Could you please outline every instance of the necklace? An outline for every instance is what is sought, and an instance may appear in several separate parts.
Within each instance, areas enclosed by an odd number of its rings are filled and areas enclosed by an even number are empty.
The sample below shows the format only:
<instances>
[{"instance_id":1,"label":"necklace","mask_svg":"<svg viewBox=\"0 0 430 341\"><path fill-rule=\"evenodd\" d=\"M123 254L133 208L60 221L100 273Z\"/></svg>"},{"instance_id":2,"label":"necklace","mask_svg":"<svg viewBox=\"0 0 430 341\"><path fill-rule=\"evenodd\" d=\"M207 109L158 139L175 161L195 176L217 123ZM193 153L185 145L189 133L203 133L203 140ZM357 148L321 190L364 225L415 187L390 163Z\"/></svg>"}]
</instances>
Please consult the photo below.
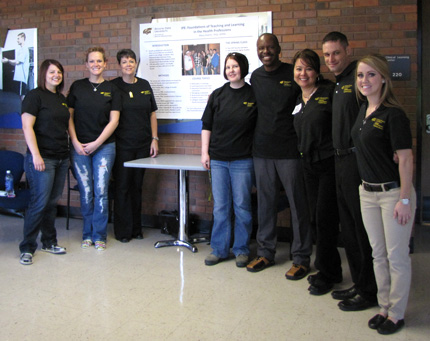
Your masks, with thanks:
<instances>
[{"instance_id":1,"label":"necklace","mask_svg":"<svg viewBox=\"0 0 430 341\"><path fill-rule=\"evenodd\" d=\"M92 87L93 87L93 91L96 92L98 87L105 81L103 80L102 82L97 84L97 86L94 86L92 82L90 81L89 81Z\"/></svg>"},{"instance_id":2,"label":"necklace","mask_svg":"<svg viewBox=\"0 0 430 341\"><path fill-rule=\"evenodd\" d=\"M133 81L131 82L126 82L124 79L123 77L123 80L124 82L128 84L135 84L137 82L137 78L135 77L133 77ZM129 97L131 98L135 97L133 95L133 92L131 91L129 91Z\"/></svg>"},{"instance_id":3,"label":"necklace","mask_svg":"<svg viewBox=\"0 0 430 341\"><path fill-rule=\"evenodd\" d=\"M309 96L305 96L304 94L302 95L304 99L309 100L309 99L315 92L317 88L315 86L312 90L312 91Z\"/></svg>"}]
</instances>

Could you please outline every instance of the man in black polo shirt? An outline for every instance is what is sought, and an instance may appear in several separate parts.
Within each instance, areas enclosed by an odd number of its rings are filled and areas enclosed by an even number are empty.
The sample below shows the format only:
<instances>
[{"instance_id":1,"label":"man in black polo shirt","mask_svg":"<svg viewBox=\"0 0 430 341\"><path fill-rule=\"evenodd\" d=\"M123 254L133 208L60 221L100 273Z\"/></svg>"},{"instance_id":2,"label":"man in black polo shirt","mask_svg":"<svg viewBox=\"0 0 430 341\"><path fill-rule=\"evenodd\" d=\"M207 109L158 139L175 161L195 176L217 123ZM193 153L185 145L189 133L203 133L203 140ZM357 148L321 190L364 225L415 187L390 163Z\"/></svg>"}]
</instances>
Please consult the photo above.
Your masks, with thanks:
<instances>
[{"instance_id":1,"label":"man in black polo shirt","mask_svg":"<svg viewBox=\"0 0 430 341\"><path fill-rule=\"evenodd\" d=\"M312 243L308 209L305 194L304 180L299 157L297 136L293 124L294 118L292 114L300 90L293 77L293 65L281 62L279 58L281 50L277 36L265 32L257 39L257 50L258 56L263 65L254 71L251 77L251 84L257 101L258 113L253 145L253 157L257 188L258 206L257 257L247 265L247 270L251 272L258 272L274 264L277 237L276 232L277 206L282 183L289 201L292 220L293 236L291 251L293 259L293 265L285 275L288 280L299 280L306 276L310 268L310 257L312 250Z\"/></svg>"},{"instance_id":2,"label":"man in black polo shirt","mask_svg":"<svg viewBox=\"0 0 430 341\"><path fill-rule=\"evenodd\" d=\"M334 73L337 80L333 97L332 126L333 142L335 150L336 183L340 222L341 222L342 237L354 286L345 290L332 291L333 298L341 300L338 305L341 310L348 311L357 311L366 309L377 305L376 295L377 289L373 270L372 251L361 217L360 205L358 188L361 182L358 170L356 157L351 135L351 129L355 122L359 111L359 104L356 99L355 88L355 76L356 62L350 60L350 50L346 36L339 32L331 32L324 37L322 46L325 62L330 71Z\"/></svg>"}]
</instances>

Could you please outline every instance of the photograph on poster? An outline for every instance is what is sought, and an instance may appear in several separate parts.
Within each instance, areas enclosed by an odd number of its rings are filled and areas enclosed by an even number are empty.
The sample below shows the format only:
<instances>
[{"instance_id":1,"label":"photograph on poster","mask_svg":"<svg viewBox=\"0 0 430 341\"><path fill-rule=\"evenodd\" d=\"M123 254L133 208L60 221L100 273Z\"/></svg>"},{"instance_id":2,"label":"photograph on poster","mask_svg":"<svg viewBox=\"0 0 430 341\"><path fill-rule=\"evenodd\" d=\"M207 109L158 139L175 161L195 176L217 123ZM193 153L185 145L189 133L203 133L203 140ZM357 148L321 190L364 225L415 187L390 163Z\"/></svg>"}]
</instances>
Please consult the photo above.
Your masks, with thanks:
<instances>
[{"instance_id":1,"label":"photograph on poster","mask_svg":"<svg viewBox=\"0 0 430 341\"><path fill-rule=\"evenodd\" d=\"M157 115L158 119L200 120L210 94L226 82L223 75L224 60L228 53L241 52L247 56L250 64L250 74L255 69L260 66L255 46L261 29L261 24L258 16L237 16L212 19L200 19L185 21L163 22L140 24L139 33L140 66L138 72L138 76L149 81L156 97L158 108ZM245 80L249 81L248 75Z\"/></svg>"},{"instance_id":2,"label":"photograph on poster","mask_svg":"<svg viewBox=\"0 0 430 341\"><path fill-rule=\"evenodd\" d=\"M20 118L21 102L27 93L31 90L35 88L37 81L37 58L37 28L29 29L9 30L6 37L5 44L1 49L0 80L0 127L7 128L20 128Z\"/></svg>"},{"instance_id":3,"label":"photograph on poster","mask_svg":"<svg viewBox=\"0 0 430 341\"><path fill-rule=\"evenodd\" d=\"M219 53L220 49L220 44L212 43L208 44L186 45L182 46L183 59L183 63L182 67L183 71L182 75L186 76L219 75L220 73L220 63L221 57Z\"/></svg>"}]
</instances>

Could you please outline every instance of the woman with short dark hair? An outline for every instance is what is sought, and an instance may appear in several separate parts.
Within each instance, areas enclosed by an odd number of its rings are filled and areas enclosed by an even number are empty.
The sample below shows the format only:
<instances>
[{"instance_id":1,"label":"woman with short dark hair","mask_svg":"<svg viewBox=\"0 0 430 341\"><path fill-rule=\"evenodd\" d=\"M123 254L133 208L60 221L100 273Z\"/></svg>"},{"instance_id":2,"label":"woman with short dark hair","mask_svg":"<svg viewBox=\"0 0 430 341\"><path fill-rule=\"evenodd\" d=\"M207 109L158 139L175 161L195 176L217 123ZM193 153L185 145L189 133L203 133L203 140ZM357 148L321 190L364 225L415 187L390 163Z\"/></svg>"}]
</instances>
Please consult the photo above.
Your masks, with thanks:
<instances>
[{"instance_id":1,"label":"woman with short dark hair","mask_svg":"<svg viewBox=\"0 0 430 341\"><path fill-rule=\"evenodd\" d=\"M211 240L212 253L205 258L205 265L214 265L228 258L230 250L230 243L232 227L232 215L234 211L234 241L232 250L236 258L236 266L244 267L248 264L249 242L252 226L251 192L254 181L254 170L252 156L252 142L257 116L256 101L251 86L245 82L244 78L248 73L248 60L242 53L229 53L225 59L224 76L229 82L214 91L210 97L202 117L203 124L201 136L202 144L201 162L204 168L211 171L212 187L214 202L213 214L214 218Z\"/></svg>"},{"instance_id":2,"label":"woman with short dark hair","mask_svg":"<svg viewBox=\"0 0 430 341\"><path fill-rule=\"evenodd\" d=\"M114 231L116 239L124 243L129 242L132 238L139 239L143 238L141 223L142 188L145 169L124 167L124 162L145 157L156 157L158 153L158 135L156 111L157 107L152 89L148 81L136 76L137 62L135 53L129 49L122 49L117 54L117 59L121 69L122 76L111 81L120 89L122 101L122 108L118 127L116 131L116 159L113 170L115 190L114 199Z\"/></svg>"}]
</instances>

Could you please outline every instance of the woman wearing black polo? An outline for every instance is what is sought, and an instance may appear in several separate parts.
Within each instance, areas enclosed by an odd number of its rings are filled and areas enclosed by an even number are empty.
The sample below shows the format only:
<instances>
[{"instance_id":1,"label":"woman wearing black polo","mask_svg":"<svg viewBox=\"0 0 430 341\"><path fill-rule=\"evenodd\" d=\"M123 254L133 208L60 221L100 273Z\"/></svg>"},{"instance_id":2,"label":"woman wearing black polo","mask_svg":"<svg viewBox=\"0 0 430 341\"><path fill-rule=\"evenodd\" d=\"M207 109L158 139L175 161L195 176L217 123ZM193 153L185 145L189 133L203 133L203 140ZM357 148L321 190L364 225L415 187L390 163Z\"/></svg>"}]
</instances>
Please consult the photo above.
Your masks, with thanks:
<instances>
[{"instance_id":1,"label":"woman wearing black polo","mask_svg":"<svg viewBox=\"0 0 430 341\"><path fill-rule=\"evenodd\" d=\"M124 167L124 162L145 157L156 157L158 153L157 119L156 114L157 107L152 89L148 81L135 76L137 67L136 55L131 49L124 49L117 52L117 59L121 69L122 76L111 81L120 89L123 109L120 116L119 125L115 133L116 137L116 158L113 171L115 188L114 203L114 231L116 239L124 243L129 242L132 238L143 239L141 222L142 187L145 170Z\"/></svg>"},{"instance_id":2,"label":"woman wearing black polo","mask_svg":"<svg viewBox=\"0 0 430 341\"><path fill-rule=\"evenodd\" d=\"M413 224L416 205L416 194L412 184L413 166L412 140L409 120L393 94L388 63L382 55L370 55L360 59L357 64L356 77L357 97L367 100L362 106L352 131L352 135L357 151L357 157L362 183L359 189L362 216L372 249L374 268L378 290L377 297L381 312L369 320L369 327L376 330L381 334L391 334L404 327L404 316L407 304L411 280L411 263L409 255L409 242ZM398 159L398 163L393 161L393 153Z\"/></svg>"},{"instance_id":3,"label":"woman wearing black polo","mask_svg":"<svg viewBox=\"0 0 430 341\"><path fill-rule=\"evenodd\" d=\"M332 99L334 83L323 79L320 73L320 57L312 50L306 49L297 53L293 59L294 69L294 80L300 86L302 91L297 100L297 104L294 111L294 125L298 138L298 148L301 154L307 195L312 224L316 230L316 254L315 265L319 272L308 277L310 285L309 292L314 295L324 295L333 288L334 284L342 281L341 259L337 249L337 242L339 231L339 222L336 195L334 151L332 139Z\"/></svg>"}]
</instances>

